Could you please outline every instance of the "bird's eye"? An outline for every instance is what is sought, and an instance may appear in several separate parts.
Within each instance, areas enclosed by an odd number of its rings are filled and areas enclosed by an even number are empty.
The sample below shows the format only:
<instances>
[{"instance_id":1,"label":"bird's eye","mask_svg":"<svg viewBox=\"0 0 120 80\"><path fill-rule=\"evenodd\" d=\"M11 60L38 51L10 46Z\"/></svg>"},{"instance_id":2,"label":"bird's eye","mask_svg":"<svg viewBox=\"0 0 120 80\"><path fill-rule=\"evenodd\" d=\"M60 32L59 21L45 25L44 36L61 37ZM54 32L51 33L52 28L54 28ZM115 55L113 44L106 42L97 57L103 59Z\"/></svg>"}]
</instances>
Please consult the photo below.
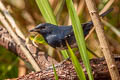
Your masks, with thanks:
<instances>
[{"instance_id":1,"label":"bird's eye","mask_svg":"<svg viewBox=\"0 0 120 80\"><path fill-rule=\"evenodd\" d=\"M40 29L45 29L45 26L41 26Z\"/></svg>"}]
</instances>

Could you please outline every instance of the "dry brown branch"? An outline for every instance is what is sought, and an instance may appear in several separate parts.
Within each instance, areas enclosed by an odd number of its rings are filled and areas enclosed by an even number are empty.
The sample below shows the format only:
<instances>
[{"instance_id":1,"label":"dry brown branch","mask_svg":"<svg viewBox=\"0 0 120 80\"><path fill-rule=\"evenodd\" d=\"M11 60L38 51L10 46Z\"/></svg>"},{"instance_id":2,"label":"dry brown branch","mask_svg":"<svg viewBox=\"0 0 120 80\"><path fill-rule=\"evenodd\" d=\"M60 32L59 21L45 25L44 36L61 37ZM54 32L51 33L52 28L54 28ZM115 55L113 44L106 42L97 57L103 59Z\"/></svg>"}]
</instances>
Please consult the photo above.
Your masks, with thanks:
<instances>
[{"instance_id":1,"label":"dry brown branch","mask_svg":"<svg viewBox=\"0 0 120 80\"><path fill-rule=\"evenodd\" d=\"M60 16L64 6L65 2L65 0L60 0L57 5L54 11L54 13L56 16L57 21L59 21Z\"/></svg>"},{"instance_id":2,"label":"dry brown branch","mask_svg":"<svg viewBox=\"0 0 120 80\"><path fill-rule=\"evenodd\" d=\"M89 39L88 38L92 33L95 29L95 27L94 27L90 30L89 34L85 37L85 40Z\"/></svg>"},{"instance_id":3,"label":"dry brown branch","mask_svg":"<svg viewBox=\"0 0 120 80\"><path fill-rule=\"evenodd\" d=\"M100 12L99 14L101 14L109 9L112 4L113 4L114 0L110 0ZM93 27L88 35L86 36L85 40L89 39L88 38L95 29L95 27Z\"/></svg>"},{"instance_id":4,"label":"dry brown branch","mask_svg":"<svg viewBox=\"0 0 120 80\"><path fill-rule=\"evenodd\" d=\"M4 5L0 0L0 9L3 13L6 18L10 23L17 34L19 36L23 39L25 39L25 37L15 22L13 18L9 13L7 9L6 9Z\"/></svg>"},{"instance_id":5,"label":"dry brown branch","mask_svg":"<svg viewBox=\"0 0 120 80\"><path fill-rule=\"evenodd\" d=\"M3 15L0 13L0 20L5 27L11 35L16 43L18 44L16 45L19 45L22 50L23 51L25 55L28 59L35 71L40 71L40 69L39 65L38 65L33 57L30 52L26 49L25 45L21 42L18 36L19 36L23 39L25 39L25 37L16 24L14 20L7 10L6 9L4 5L3 5L1 1L0 2L0 8L1 10L4 14L7 19L11 24L11 25L13 28L10 27L8 23L5 19Z\"/></svg>"},{"instance_id":6,"label":"dry brown branch","mask_svg":"<svg viewBox=\"0 0 120 80\"><path fill-rule=\"evenodd\" d=\"M55 8L59 0L49 0L50 4L51 4L52 8Z\"/></svg>"},{"instance_id":7,"label":"dry brown branch","mask_svg":"<svg viewBox=\"0 0 120 80\"><path fill-rule=\"evenodd\" d=\"M105 6L100 12L100 14L101 14L106 11L108 10L115 0L109 0L109 1Z\"/></svg>"},{"instance_id":8,"label":"dry brown branch","mask_svg":"<svg viewBox=\"0 0 120 80\"><path fill-rule=\"evenodd\" d=\"M11 36L6 29L1 26L0 27L0 45L11 51L17 55L22 59L27 62L30 62L28 60L21 49L19 45L18 46L14 40L13 40ZM47 68L48 66L52 65L52 63L56 64L58 62L49 56L46 58L46 53L45 53L41 51L37 48L31 44L27 44L26 46L29 51L30 53L31 51L31 53L37 62L38 65L39 63L40 68L43 69ZM20 40L24 43L25 43L25 40Z\"/></svg>"},{"instance_id":9,"label":"dry brown branch","mask_svg":"<svg viewBox=\"0 0 120 80\"><path fill-rule=\"evenodd\" d=\"M108 70L107 65L104 59L102 58L98 58L100 59L94 59L90 60L90 63L92 68L94 79L95 80L111 80L110 75ZM60 80L79 80L74 69L74 66L73 66L71 61L66 61L62 63L60 63L57 67L56 65L56 69L59 79ZM28 79L33 80L55 80L54 75L53 69L51 68L47 68L49 69L45 69L45 70L33 73L29 73L29 74L18 78L18 80L30 80ZM119 65L117 65L118 67L120 72L120 58L117 58L115 59L117 64ZM87 74L86 70L82 62L80 60L80 63L83 67L83 69L85 73L86 77L87 75L87 80L89 80Z\"/></svg>"},{"instance_id":10,"label":"dry brown branch","mask_svg":"<svg viewBox=\"0 0 120 80\"><path fill-rule=\"evenodd\" d=\"M23 10L25 11L22 11L22 15L24 19L30 23L30 25L33 24L31 25L35 25L35 21L34 21L32 16L27 10Z\"/></svg>"},{"instance_id":11,"label":"dry brown branch","mask_svg":"<svg viewBox=\"0 0 120 80\"><path fill-rule=\"evenodd\" d=\"M0 20L9 32L14 40L17 44L18 47L19 45L19 49L20 47L22 51L27 58L28 60L32 65L35 70L36 68L36 71L40 71L40 67L39 69L38 64L37 65L33 57L31 57L30 53L29 55L30 51L29 53L28 49L26 49L25 44L26 43L22 43L21 41L11 28L7 22L4 18L2 14L0 14ZM30 45L28 44L26 44L26 45ZM32 60L32 58L33 58L33 59ZM34 61L33 62L33 60L34 60Z\"/></svg>"},{"instance_id":12,"label":"dry brown branch","mask_svg":"<svg viewBox=\"0 0 120 80\"><path fill-rule=\"evenodd\" d=\"M118 69L117 68L114 60L112 54L110 50L109 45L107 41L104 33L103 26L100 19L98 14L96 8L95 4L93 0L85 0L89 11L90 13L90 15L94 24L97 35L100 42L100 45L102 50L107 63L108 67L112 80L119 80L120 79Z\"/></svg>"},{"instance_id":13,"label":"dry brown branch","mask_svg":"<svg viewBox=\"0 0 120 80\"><path fill-rule=\"evenodd\" d=\"M40 69L38 65L32 56L30 52L26 49L25 45L21 42L20 38L15 34L14 30L13 30L5 19L3 15L0 13L0 20L1 22L8 31L14 40L17 44L18 45L20 46L21 50L22 50L29 61L34 69L36 70L34 71L40 71Z\"/></svg>"},{"instance_id":14,"label":"dry brown branch","mask_svg":"<svg viewBox=\"0 0 120 80\"><path fill-rule=\"evenodd\" d=\"M67 15L65 21L64 25L71 25L72 23L69 15ZM78 8L78 4L76 2L78 1L74 0L74 6L76 11Z\"/></svg>"},{"instance_id":15,"label":"dry brown branch","mask_svg":"<svg viewBox=\"0 0 120 80\"><path fill-rule=\"evenodd\" d=\"M118 30L112 25L106 21L102 19L103 24L104 24L110 28L120 39L120 31Z\"/></svg>"},{"instance_id":16,"label":"dry brown branch","mask_svg":"<svg viewBox=\"0 0 120 80\"><path fill-rule=\"evenodd\" d=\"M77 10L77 13L79 16L84 9L85 5L85 1L84 0L80 0Z\"/></svg>"}]
</instances>

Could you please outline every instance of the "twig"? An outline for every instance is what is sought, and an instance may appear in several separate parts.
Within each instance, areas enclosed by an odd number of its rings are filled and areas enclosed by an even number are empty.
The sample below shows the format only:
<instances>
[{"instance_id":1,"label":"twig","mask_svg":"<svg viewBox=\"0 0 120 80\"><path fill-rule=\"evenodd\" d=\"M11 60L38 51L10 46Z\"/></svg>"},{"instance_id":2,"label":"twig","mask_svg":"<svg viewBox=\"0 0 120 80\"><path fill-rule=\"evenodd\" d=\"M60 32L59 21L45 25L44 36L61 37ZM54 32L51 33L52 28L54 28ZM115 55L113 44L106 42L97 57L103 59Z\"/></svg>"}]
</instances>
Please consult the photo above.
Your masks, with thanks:
<instances>
[{"instance_id":1,"label":"twig","mask_svg":"<svg viewBox=\"0 0 120 80\"><path fill-rule=\"evenodd\" d=\"M97 13L96 7L94 1L92 0L85 0L89 11L90 13L90 15L94 24L97 35L100 42L101 48L102 50L107 63L109 70L112 80L119 80L120 79L118 70L116 66L115 61L113 58L112 54L110 50L109 45L107 41L104 33L103 26L100 19L98 14Z\"/></svg>"},{"instance_id":2,"label":"twig","mask_svg":"<svg viewBox=\"0 0 120 80\"><path fill-rule=\"evenodd\" d=\"M3 13L7 19L10 23L17 34L19 36L23 39L25 39L25 37L19 28L16 24L13 18L9 13L7 9L5 7L1 1L0 2L0 9Z\"/></svg>"},{"instance_id":3,"label":"twig","mask_svg":"<svg viewBox=\"0 0 120 80\"><path fill-rule=\"evenodd\" d=\"M108 10L115 0L109 0L109 1L105 6L100 12L100 14L101 14L106 11Z\"/></svg>"},{"instance_id":4,"label":"twig","mask_svg":"<svg viewBox=\"0 0 120 80\"><path fill-rule=\"evenodd\" d=\"M58 2L58 0L49 0L50 3L52 7L56 7L56 5Z\"/></svg>"},{"instance_id":5,"label":"twig","mask_svg":"<svg viewBox=\"0 0 120 80\"><path fill-rule=\"evenodd\" d=\"M40 69L38 65L34 59L31 54L26 48L25 46L14 32L11 27L10 27L8 23L5 19L4 17L0 12L0 20L1 22L5 27L11 35L14 40L17 44L18 45L20 46L21 50L22 50L29 61L34 69L36 70L34 71L40 71Z\"/></svg>"},{"instance_id":6,"label":"twig","mask_svg":"<svg viewBox=\"0 0 120 80\"><path fill-rule=\"evenodd\" d=\"M109 7L113 4L114 0L110 0L100 12L99 14L101 14L109 9ZM90 32L86 37L85 40L89 39L88 38L95 29L94 25Z\"/></svg>"},{"instance_id":7,"label":"twig","mask_svg":"<svg viewBox=\"0 0 120 80\"><path fill-rule=\"evenodd\" d=\"M81 14L84 9L85 5L85 1L84 0L80 0L77 10L77 14L80 15L81 15Z\"/></svg>"},{"instance_id":8,"label":"twig","mask_svg":"<svg viewBox=\"0 0 120 80\"><path fill-rule=\"evenodd\" d=\"M64 6L65 2L65 0L60 0L57 5L54 11L54 13L56 16L57 21L59 21L60 16Z\"/></svg>"},{"instance_id":9,"label":"twig","mask_svg":"<svg viewBox=\"0 0 120 80\"><path fill-rule=\"evenodd\" d=\"M25 62L30 63L26 57L24 53L21 49L19 45L17 44L16 43L8 32L4 27L0 25L0 45L12 52L19 57L21 57L19 58L25 61ZM26 40L21 39L22 42L26 47L33 56L37 63L40 67L41 69L45 69L53 64L53 63L56 64L58 63L55 59L49 56L48 55L46 59L46 53L42 51L39 50L41 49L36 48L33 44L29 43L30 44L25 44L25 41Z\"/></svg>"},{"instance_id":10,"label":"twig","mask_svg":"<svg viewBox=\"0 0 120 80\"><path fill-rule=\"evenodd\" d=\"M119 31L112 25L106 21L102 19L102 22L112 30L120 39L120 31Z\"/></svg>"},{"instance_id":11,"label":"twig","mask_svg":"<svg viewBox=\"0 0 120 80\"><path fill-rule=\"evenodd\" d=\"M72 23L69 15L67 15L65 20L65 24L64 22L65 26L67 23L67 25L71 25ZM74 4L75 9L77 12L78 5L76 1L77 0L73 0L75 1Z\"/></svg>"},{"instance_id":12,"label":"twig","mask_svg":"<svg viewBox=\"0 0 120 80\"><path fill-rule=\"evenodd\" d=\"M31 14L26 10L24 10L23 12L22 10L22 15L24 19L30 23L30 24L35 25L35 22Z\"/></svg>"},{"instance_id":13,"label":"twig","mask_svg":"<svg viewBox=\"0 0 120 80\"><path fill-rule=\"evenodd\" d=\"M85 38L86 41L88 38L92 33L95 29L94 25L93 27L90 31L89 33Z\"/></svg>"}]
</instances>

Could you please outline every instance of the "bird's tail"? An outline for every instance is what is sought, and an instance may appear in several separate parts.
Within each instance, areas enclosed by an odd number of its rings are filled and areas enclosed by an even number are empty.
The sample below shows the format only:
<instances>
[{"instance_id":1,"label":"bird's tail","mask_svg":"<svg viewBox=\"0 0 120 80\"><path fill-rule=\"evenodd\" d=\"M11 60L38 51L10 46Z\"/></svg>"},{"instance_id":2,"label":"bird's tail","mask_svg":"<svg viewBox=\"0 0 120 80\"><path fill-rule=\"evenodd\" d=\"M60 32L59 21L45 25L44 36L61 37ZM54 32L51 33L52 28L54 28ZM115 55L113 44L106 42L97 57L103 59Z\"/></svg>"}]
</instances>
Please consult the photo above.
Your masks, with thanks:
<instances>
[{"instance_id":1,"label":"bird's tail","mask_svg":"<svg viewBox=\"0 0 120 80\"><path fill-rule=\"evenodd\" d=\"M99 17L104 17L105 16L113 10L113 8L111 8L109 9L103 13L99 15L101 16Z\"/></svg>"},{"instance_id":2,"label":"bird's tail","mask_svg":"<svg viewBox=\"0 0 120 80\"><path fill-rule=\"evenodd\" d=\"M87 22L83 24L82 23L84 34L85 38L86 36L89 32L93 26L93 22L92 21L88 21L90 22ZM100 14L100 17L104 17L105 16L113 10L113 8L111 8L109 9L102 14Z\"/></svg>"}]
</instances>

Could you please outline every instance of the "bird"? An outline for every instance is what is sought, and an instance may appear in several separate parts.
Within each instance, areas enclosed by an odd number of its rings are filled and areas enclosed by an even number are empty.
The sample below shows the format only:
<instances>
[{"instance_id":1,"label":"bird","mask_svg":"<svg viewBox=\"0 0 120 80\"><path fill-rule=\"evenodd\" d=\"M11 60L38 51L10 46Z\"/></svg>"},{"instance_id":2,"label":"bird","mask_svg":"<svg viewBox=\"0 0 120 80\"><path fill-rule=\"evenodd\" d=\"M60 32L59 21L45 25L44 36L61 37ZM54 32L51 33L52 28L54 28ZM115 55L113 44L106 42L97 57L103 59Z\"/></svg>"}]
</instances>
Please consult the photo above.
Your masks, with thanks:
<instances>
[{"instance_id":1,"label":"bird","mask_svg":"<svg viewBox=\"0 0 120 80\"><path fill-rule=\"evenodd\" d=\"M30 32L36 32L40 34L44 37L45 40L48 44L49 45L54 48L58 48L62 50L67 49L66 42L66 40L71 47L72 48L76 47L77 46L73 30L72 25L65 26L63 25L59 26L49 23L43 23L36 26L36 27L30 30ZM83 23L81 24L83 29L84 37L86 37L89 33L93 26L93 22L91 21L87 21L89 22ZM109 9L102 14L98 16L103 17L109 13L114 9L112 8Z\"/></svg>"}]
</instances>

